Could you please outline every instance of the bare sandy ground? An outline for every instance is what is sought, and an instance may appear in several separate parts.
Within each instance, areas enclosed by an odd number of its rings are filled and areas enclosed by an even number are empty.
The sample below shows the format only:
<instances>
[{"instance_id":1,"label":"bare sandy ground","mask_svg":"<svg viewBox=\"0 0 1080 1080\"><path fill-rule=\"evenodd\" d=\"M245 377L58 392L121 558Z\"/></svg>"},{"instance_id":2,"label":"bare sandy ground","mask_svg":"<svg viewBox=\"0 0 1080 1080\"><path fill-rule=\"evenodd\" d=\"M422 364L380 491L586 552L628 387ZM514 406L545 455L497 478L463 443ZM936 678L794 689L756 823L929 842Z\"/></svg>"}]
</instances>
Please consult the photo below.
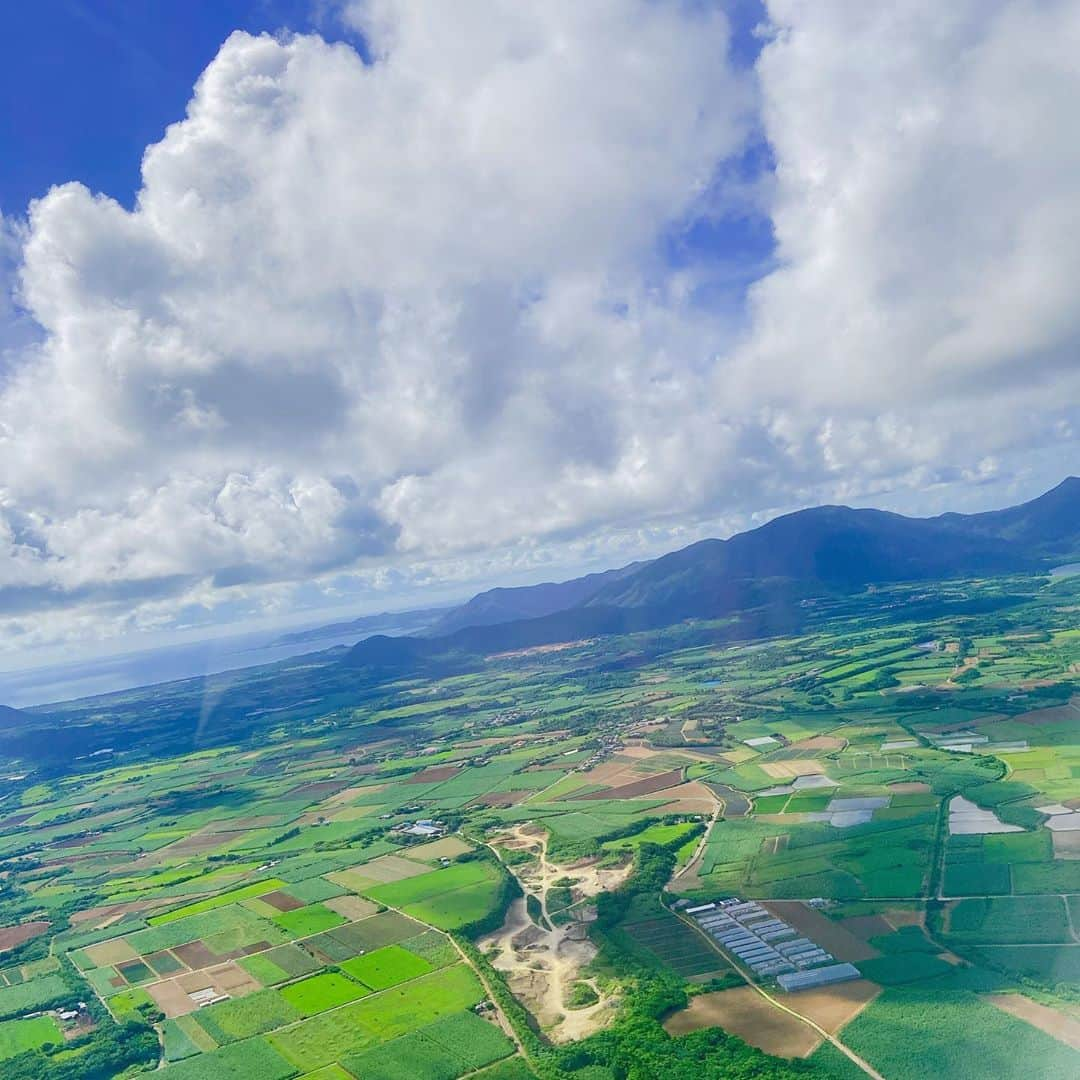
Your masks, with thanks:
<instances>
[{"instance_id":1,"label":"bare sandy ground","mask_svg":"<svg viewBox=\"0 0 1080 1080\"><path fill-rule=\"evenodd\" d=\"M587 935L587 921L575 921L549 929L534 924L528 915L524 897L512 902L503 926L477 943L484 952L494 951L492 964L505 975L510 989L536 1017L539 1024L554 1042L577 1040L604 1026L613 1016L616 1002L592 979L582 977L582 969L594 958L596 950ZM524 824L495 842L508 849L535 851L537 862L514 869L525 892L539 898L545 919L550 923L546 901L547 892L561 877L575 878L574 897L588 898L623 883L631 867L600 868L593 859L567 865L558 865L547 858L545 832ZM581 1009L567 1009L565 1002L576 982L587 982L601 999L594 1005Z\"/></svg>"}]
</instances>

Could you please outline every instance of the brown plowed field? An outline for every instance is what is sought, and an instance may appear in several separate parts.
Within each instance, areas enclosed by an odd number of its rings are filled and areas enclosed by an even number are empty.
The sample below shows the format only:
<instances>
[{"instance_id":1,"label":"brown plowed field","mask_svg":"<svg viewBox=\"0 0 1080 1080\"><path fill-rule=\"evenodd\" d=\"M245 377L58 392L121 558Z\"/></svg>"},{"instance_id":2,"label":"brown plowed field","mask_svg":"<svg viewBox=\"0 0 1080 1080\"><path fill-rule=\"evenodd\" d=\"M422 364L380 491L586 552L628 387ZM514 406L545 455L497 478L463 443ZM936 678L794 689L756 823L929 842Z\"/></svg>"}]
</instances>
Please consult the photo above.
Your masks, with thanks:
<instances>
[{"instance_id":1,"label":"brown plowed field","mask_svg":"<svg viewBox=\"0 0 1080 1080\"><path fill-rule=\"evenodd\" d=\"M806 990L783 998L784 1004L817 1024L831 1034L836 1034L882 991L880 986L865 979L860 979L832 986Z\"/></svg>"},{"instance_id":2,"label":"brown plowed field","mask_svg":"<svg viewBox=\"0 0 1080 1080\"><path fill-rule=\"evenodd\" d=\"M470 806L485 806L491 808L507 808L525 800L532 792L527 790L517 791L489 792L473 800Z\"/></svg>"},{"instance_id":3,"label":"brown plowed field","mask_svg":"<svg viewBox=\"0 0 1080 1080\"><path fill-rule=\"evenodd\" d=\"M838 923L797 901L766 901L764 906L785 921L842 961L857 962L877 957L881 954L867 943L861 940Z\"/></svg>"},{"instance_id":4,"label":"brown plowed field","mask_svg":"<svg viewBox=\"0 0 1080 1080\"><path fill-rule=\"evenodd\" d=\"M14 926L0 928L0 951L11 949L45 932L51 924L47 921L39 920L24 923Z\"/></svg>"},{"instance_id":5,"label":"brown plowed field","mask_svg":"<svg viewBox=\"0 0 1080 1080\"><path fill-rule=\"evenodd\" d=\"M292 911L305 906L304 902L280 890L276 890L258 897L265 903L282 912Z\"/></svg>"},{"instance_id":6,"label":"brown plowed field","mask_svg":"<svg viewBox=\"0 0 1080 1080\"><path fill-rule=\"evenodd\" d=\"M455 765L444 765L440 766L433 766L422 770L406 780L405 784L432 783L450 779L462 771L462 767Z\"/></svg>"},{"instance_id":7,"label":"brown plowed field","mask_svg":"<svg viewBox=\"0 0 1080 1080\"><path fill-rule=\"evenodd\" d=\"M209 966L219 961L220 957L209 949L200 939L175 947L172 951L183 963L193 970L198 970Z\"/></svg>"},{"instance_id":8,"label":"brown plowed field","mask_svg":"<svg viewBox=\"0 0 1080 1080\"><path fill-rule=\"evenodd\" d=\"M800 740L791 744L791 749L829 750L842 749L846 744L846 740L835 736L821 735Z\"/></svg>"},{"instance_id":9,"label":"brown plowed field","mask_svg":"<svg viewBox=\"0 0 1080 1080\"><path fill-rule=\"evenodd\" d=\"M682 783L682 769L676 769L647 777L643 779L579 797L581 801L588 801L614 799L629 799L643 796L677 786Z\"/></svg>"},{"instance_id":10,"label":"brown plowed field","mask_svg":"<svg viewBox=\"0 0 1080 1080\"><path fill-rule=\"evenodd\" d=\"M672 800L661 808L663 813L698 813L711 814L717 806L717 798L709 787L699 782L691 781L657 793L658 797Z\"/></svg>"},{"instance_id":11,"label":"brown plowed field","mask_svg":"<svg viewBox=\"0 0 1080 1080\"><path fill-rule=\"evenodd\" d=\"M668 1033L676 1036L711 1027L720 1027L769 1054L787 1058L808 1056L823 1041L821 1036L802 1021L776 1008L750 986L697 995L688 1007L670 1016L663 1025Z\"/></svg>"},{"instance_id":12,"label":"brown plowed field","mask_svg":"<svg viewBox=\"0 0 1080 1080\"><path fill-rule=\"evenodd\" d=\"M894 927L879 915L868 915L852 917L841 920L839 925L864 941L876 936L883 936L891 933Z\"/></svg>"}]
</instances>

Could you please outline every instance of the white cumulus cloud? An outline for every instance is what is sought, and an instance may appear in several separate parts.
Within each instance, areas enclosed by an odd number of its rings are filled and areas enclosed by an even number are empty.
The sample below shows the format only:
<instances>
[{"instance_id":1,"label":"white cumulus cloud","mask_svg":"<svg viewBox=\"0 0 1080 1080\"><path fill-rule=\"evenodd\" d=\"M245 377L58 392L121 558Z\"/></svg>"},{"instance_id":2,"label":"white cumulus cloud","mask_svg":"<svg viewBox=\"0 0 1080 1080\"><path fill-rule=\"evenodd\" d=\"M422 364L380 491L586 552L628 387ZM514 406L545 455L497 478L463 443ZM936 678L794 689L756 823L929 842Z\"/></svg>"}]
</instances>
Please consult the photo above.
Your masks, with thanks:
<instances>
[{"instance_id":1,"label":"white cumulus cloud","mask_svg":"<svg viewBox=\"0 0 1080 1080\"><path fill-rule=\"evenodd\" d=\"M341 9L368 52L315 37L231 36L198 81L187 111L147 153L133 210L73 182L54 187L0 232L0 269L18 303L0 307L0 633L53 636L168 622L170 611L244 591L280 605L283 585L309 579L430 580L578 553L597 558L607 539L623 558L701 529L820 499L885 497L898 507L962 501L990 481L1015 491L1068 470L1079 398L1080 158L1070 116L1080 89L1080 9L1066 0L909 0L885 6L846 0L768 0L764 48L753 72L734 62L723 11L678 0L459 0L364 0ZM679 260L667 245L730 208L769 216L775 244L772 260L744 297L720 239ZM743 154L764 142L774 167L746 180Z\"/></svg>"}]
</instances>

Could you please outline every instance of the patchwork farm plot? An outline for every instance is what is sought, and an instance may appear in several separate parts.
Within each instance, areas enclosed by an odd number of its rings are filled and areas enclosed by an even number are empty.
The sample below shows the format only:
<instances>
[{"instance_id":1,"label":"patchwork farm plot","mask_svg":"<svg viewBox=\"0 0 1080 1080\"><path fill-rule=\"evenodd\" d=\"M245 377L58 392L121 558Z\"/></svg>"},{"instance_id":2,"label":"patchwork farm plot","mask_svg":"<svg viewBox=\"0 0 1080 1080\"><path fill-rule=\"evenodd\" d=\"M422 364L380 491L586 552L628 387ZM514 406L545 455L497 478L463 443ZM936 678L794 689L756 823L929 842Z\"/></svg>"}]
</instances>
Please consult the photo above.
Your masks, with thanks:
<instances>
[{"instance_id":1,"label":"patchwork farm plot","mask_svg":"<svg viewBox=\"0 0 1080 1080\"><path fill-rule=\"evenodd\" d=\"M55 714L106 753L62 769L11 758L0 786L0 953L0 1051L6 1080L71 1075L69 1062L107 1060L102 1076L163 1063L170 1080L277 1078L450 1080L496 1064L490 1080L528 1080L532 1063L573 1080L572 1048L599 1070L653 988L694 1000L649 1052L700 1054L756 1054L754 1067L785 1077L784 1065L734 1042L693 1042L716 1023L770 1053L803 1055L820 1076L842 1075L853 1062L813 1032L816 1022L882 1075L966 1078L977 1040L1001 1076L1010 1044L1062 1076L1078 1073L1076 1049L1065 1041L1080 973L1080 689L1079 579L1009 578L823 599L808 608L796 635L736 641L727 625L701 624L484 659L476 669L366 680L328 658L58 706ZM849 984L783 999L795 1016L774 1008L680 914L679 905L736 896L754 900L861 974ZM945 1046L946 1032L966 1023L963 1050ZM218 720L199 726L208 700Z\"/></svg>"}]
</instances>

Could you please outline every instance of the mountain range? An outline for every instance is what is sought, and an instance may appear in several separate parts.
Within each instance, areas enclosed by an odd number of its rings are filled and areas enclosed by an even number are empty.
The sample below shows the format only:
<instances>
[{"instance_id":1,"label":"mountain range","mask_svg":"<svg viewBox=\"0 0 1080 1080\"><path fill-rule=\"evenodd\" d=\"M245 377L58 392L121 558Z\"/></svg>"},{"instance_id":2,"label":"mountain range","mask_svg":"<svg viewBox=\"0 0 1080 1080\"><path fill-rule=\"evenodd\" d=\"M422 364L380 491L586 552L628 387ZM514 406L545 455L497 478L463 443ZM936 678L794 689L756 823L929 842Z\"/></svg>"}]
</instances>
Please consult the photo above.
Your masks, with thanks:
<instances>
[{"instance_id":1,"label":"mountain range","mask_svg":"<svg viewBox=\"0 0 1080 1080\"><path fill-rule=\"evenodd\" d=\"M428 658L460 653L485 654L673 624L691 618L718 618L736 613L755 613L758 620L780 622L803 601L816 596L849 594L874 585L1014 573L1046 572L1055 564L1080 555L1080 479L1073 476L1034 500L1002 510L975 514L948 513L930 518L914 518L878 510L825 505L791 513L725 540L707 539L647 562L563 582L485 592L442 616L419 636L393 638L375 634L350 649L345 662L356 667L399 668Z\"/></svg>"}]
</instances>

